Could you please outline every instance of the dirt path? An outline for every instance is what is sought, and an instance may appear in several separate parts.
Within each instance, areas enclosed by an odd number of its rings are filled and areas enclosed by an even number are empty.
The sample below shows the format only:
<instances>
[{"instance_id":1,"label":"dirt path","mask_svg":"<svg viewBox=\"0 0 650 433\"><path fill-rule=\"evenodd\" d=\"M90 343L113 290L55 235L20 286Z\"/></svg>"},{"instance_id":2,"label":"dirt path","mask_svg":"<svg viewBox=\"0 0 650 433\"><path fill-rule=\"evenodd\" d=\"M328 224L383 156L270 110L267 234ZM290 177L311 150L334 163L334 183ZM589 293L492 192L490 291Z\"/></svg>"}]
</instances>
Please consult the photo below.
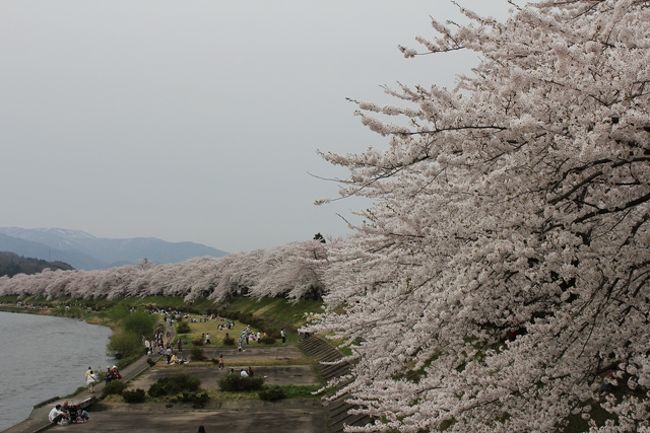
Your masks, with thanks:
<instances>
[{"instance_id":1,"label":"dirt path","mask_svg":"<svg viewBox=\"0 0 650 433\"><path fill-rule=\"evenodd\" d=\"M314 400L292 402L289 406L285 403L239 402L236 408L225 408L217 410L165 409L152 411L143 406L120 407L93 413L91 421L85 425L55 426L49 431L56 432L73 432L113 433L136 432L140 433L181 432L197 432L198 426L203 425L208 433L218 432L239 433L320 433L324 432L325 419L324 410L318 401Z\"/></svg>"}]
</instances>

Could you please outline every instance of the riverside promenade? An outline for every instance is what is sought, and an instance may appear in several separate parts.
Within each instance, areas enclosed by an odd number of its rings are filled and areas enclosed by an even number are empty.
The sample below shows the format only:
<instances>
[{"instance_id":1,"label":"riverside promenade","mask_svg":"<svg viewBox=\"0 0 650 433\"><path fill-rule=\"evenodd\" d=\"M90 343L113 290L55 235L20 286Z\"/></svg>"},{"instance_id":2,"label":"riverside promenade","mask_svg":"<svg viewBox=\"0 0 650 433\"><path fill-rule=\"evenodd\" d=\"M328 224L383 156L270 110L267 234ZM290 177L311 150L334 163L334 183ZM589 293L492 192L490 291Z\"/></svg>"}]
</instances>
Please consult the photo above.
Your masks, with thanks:
<instances>
[{"instance_id":1,"label":"riverside promenade","mask_svg":"<svg viewBox=\"0 0 650 433\"><path fill-rule=\"evenodd\" d=\"M57 404L67 401L71 404L78 404L83 402L87 402L101 394L105 385L103 382L96 385L94 395L85 390L66 398L55 398L45 404L40 404L33 409L28 418L17 424L3 431L2 433L34 433L44 431L52 426L48 419L48 415L51 409ZM146 371L150 367L146 360L150 357L143 356L125 368L121 373L125 381L131 380ZM83 375L83 370L80 373L80 383L82 383ZM73 428L77 426L72 425Z\"/></svg>"},{"instance_id":2,"label":"riverside promenade","mask_svg":"<svg viewBox=\"0 0 650 433\"><path fill-rule=\"evenodd\" d=\"M275 402L262 401L256 398L222 396L213 398L201 409L192 408L189 404L152 401L140 404L127 404L119 397L114 396L94 402L89 409L90 419L86 424L53 425L48 422L47 415L54 405L65 400L78 403L93 397L86 390L68 398L55 400L35 409L29 418L2 433L69 432L115 433L127 431L146 433L175 432L196 432L199 425L204 425L208 433L222 431L233 433L326 433L327 413L318 397L290 398ZM206 350L207 355L223 354L226 360L226 368L220 369L211 362L193 362L183 365L168 365L161 359L151 368L143 357L122 371L124 380L130 389L148 389L151 384L163 377L185 374L200 378L202 388L218 395L218 382L232 368L238 373L241 368L251 367L271 385L303 385L318 386L321 380L314 360L293 346L267 347L248 347L243 353L230 349L212 351ZM103 384L96 385L96 395L100 396Z\"/></svg>"}]
</instances>

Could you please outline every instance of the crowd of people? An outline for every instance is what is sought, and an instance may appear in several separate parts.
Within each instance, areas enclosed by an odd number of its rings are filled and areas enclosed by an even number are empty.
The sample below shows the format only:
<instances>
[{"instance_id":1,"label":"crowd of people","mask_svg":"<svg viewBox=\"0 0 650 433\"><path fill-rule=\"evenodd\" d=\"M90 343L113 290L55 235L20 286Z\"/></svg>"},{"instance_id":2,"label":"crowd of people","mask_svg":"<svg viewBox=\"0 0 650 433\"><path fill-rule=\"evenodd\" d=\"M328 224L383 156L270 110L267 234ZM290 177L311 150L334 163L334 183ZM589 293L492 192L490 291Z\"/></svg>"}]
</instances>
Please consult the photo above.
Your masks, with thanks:
<instances>
[{"instance_id":1,"label":"crowd of people","mask_svg":"<svg viewBox=\"0 0 650 433\"><path fill-rule=\"evenodd\" d=\"M89 419L89 415L87 411L77 405L70 404L66 401L62 404L58 404L49 411L48 420L53 424L62 425L76 423L86 423Z\"/></svg>"},{"instance_id":2,"label":"crowd of people","mask_svg":"<svg viewBox=\"0 0 650 433\"><path fill-rule=\"evenodd\" d=\"M221 331L234 329L235 325L233 321L213 315L196 317L174 311L157 310L149 312L161 314L167 326L156 331L151 339L143 336L143 343L146 355L158 354L163 356L169 364L186 364L190 361L183 357L183 341L178 339L178 350L174 350L171 344L172 334L168 331L172 328L174 321L185 320L191 323L201 323L213 320L221 320L216 329ZM48 415L49 421L53 424L59 424L86 423L89 419L89 414L85 409L74 404L70 404L66 401L62 404L58 404L51 409ZM106 384L123 378L116 365L107 368L103 374L90 367L84 372L84 380L89 392L94 394L96 384L104 380ZM249 325L239 334L239 350L243 351L245 346L253 342L258 342L267 335L259 331L253 331ZM255 373L251 367L240 369L238 373L232 367L228 374L237 374L242 377L253 377ZM225 368L224 354L220 355L212 361L221 369ZM201 336L202 344L207 345L212 344L210 333L204 332ZM283 328L280 333L283 343L286 342L286 334ZM227 332L225 337L230 338Z\"/></svg>"},{"instance_id":3,"label":"crowd of people","mask_svg":"<svg viewBox=\"0 0 650 433\"><path fill-rule=\"evenodd\" d=\"M107 384L115 380L121 380L122 376L118 369L114 364L112 367L107 367L107 368L104 379Z\"/></svg>"}]
</instances>

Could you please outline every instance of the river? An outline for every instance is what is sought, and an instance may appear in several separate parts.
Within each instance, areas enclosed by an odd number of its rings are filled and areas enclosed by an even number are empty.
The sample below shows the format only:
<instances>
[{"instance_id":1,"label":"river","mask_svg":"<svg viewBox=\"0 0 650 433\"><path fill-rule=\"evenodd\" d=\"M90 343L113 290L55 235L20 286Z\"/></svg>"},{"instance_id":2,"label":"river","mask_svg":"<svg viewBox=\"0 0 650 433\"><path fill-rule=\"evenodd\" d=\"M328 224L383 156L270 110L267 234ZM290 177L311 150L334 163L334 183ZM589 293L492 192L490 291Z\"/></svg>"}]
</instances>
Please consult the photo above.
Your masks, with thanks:
<instances>
[{"instance_id":1,"label":"river","mask_svg":"<svg viewBox=\"0 0 650 433\"><path fill-rule=\"evenodd\" d=\"M54 396L64 396L74 391L80 386L84 386L84 372L89 366L100 371L113 362L106 356L106 346L111 333L110 328L88 324L79 320L48 316L0 312L0 389L0 431L5 429L26 418L34 405Z\"/></svg>"}]
</instances>

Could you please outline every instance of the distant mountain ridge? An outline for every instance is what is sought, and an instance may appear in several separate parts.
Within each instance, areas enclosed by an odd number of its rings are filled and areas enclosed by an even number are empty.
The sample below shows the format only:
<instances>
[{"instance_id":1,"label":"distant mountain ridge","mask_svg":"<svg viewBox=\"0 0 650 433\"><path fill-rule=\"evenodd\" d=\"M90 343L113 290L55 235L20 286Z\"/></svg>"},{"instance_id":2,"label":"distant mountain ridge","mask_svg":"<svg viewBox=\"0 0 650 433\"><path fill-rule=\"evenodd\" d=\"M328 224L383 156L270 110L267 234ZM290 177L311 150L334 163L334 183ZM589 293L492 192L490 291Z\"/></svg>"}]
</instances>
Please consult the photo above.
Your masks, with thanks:
<instances>
[{"instance_id":1,"label":"distant mountain ridge","mask_svg":"<svg viewBox=\"0 0 650 433\"><path fill-rule=\"evenodd\" d=\"M56 228L48 228L28 229L16 227L0 227L0 250L13 252L17 254L51 261L56 260L66 262L78 269L99 269L139 262L146 258L151 262L160 263L173 263L199 256L220 257L228 254L224 251L201 244L192 242L170 242L155 238L125 238L121 239L101 238L82 231Z\"/></svg>"}]
</instances>

